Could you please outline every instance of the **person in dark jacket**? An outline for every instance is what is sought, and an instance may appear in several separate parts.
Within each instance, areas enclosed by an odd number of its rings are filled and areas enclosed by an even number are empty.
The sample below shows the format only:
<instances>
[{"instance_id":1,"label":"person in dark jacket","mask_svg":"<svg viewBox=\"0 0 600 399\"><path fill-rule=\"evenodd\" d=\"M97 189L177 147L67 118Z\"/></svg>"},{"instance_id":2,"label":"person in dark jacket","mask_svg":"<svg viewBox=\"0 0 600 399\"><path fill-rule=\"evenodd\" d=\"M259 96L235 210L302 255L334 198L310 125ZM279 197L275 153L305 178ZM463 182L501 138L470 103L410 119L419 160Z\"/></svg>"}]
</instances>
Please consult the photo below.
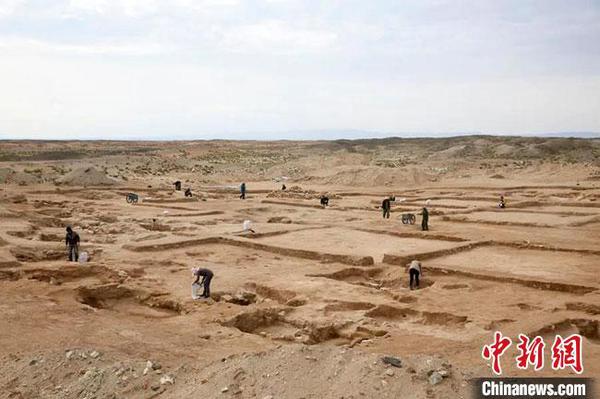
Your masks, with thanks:
<instances>
[{"instance_id":1,"label":"person in dark jacket","mask_svg":"<svg viewBox=\"0 0 600 399\"><path fill-rule=\"evenodd\" d=\"M201 296L205 298L210 298L210 284L214 274L211 270L204 268L200 268L198 267L191 270L196 279L192 284L196 284L203 285L203 292ZM203 279L200 281L200 277Z\"/></svg>"},{"instance_id":2,"label":"person in dark jacket","mask_svg":"<svg viewBox=\"0 0 600 399\"><path fill-rule=\"evenodd\" d=\"M424 231L428 231L428 225L429 213L426 207L423 207L421 214L422 216L422 230Z\"/></svg>"},{"instance_id":3,"label":"person in dark jacket","mask_svg":"<svg viewBox=\"0 0 600 399\"><path fill-rule=\"evenodd\" d=\"M246 183L244 182L242 182L240 188L240 199L245 199L246 197Z\"/></svg>"},{"instance_id":4,"label":"person in dark jacket","mask_svg":"<svg viewBox=\"0 0 600 399\"><path fill-rule=\"evenodd\" d=\"M390 218L391 204L391 198L389 197L383 200L381 205L383 213L383 218Z\"/></svg>"},{"instance_id":5,"label":"person in dark jacket","mask_svg":"<svg viewBox=\"0 0 600 399\"><path fill-rule=\"evenodd\" d=\"M69 256L68 257L69 261L73 261L77 262L79 253L79 246L80 238L78 234L72 230L71 226L68 226L66 229L65 245L68 246L68 251Z\"/></svg>"},{"instance_id":6,"label":"person in dark jacket","mask_svg":"<svg viewBox=\"0 0 600 399\"><path fill-rule=\"evenodd\" d=\"M173 185L175 186L175 190L178 191L182 190L181 189L181 181L177 180L179 181L174 182Z\"/></svg>"},{"instance_id":7,"label":"person in dark jacket","mask_svg":"<svg viewBox=\"0 0 600 399\"><path fill-rule=\"evenodd\" d=\"M325 207L329 205L329 197L325 196L327 195L322 195L320 198L320 205L323 207Z\"/></svg>"}]
</instances>

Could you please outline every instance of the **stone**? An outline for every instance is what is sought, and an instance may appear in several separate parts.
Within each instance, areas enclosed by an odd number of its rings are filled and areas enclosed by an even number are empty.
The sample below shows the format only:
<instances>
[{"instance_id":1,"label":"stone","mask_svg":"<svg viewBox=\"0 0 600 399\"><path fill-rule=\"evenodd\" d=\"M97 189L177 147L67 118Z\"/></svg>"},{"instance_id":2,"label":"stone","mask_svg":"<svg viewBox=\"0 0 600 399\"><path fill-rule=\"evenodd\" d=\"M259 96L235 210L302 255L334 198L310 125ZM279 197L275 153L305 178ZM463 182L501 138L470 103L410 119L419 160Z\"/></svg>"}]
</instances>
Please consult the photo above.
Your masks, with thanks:
<instances>
[{"instance_id":1,"label":"stone","mask_svg":"<svg viewBox=\"0 0 600 399\"><path fill-rule=\"evenodd\" d=\"M161 385L170 384L174 384L174 378L168 375L163 375L160 379L160 383Z\"/></svg>"},{"instance_id":2,"label":"stone","mask_svg":"<svg viewBox=\"0 0 600 399\"><path fill-rule=\"evenodd\" d=\"M65 354L66 359L71 360L74 354L74 352L72 350L68 350Z\"/></svg>"},{"instance_id":3,"label":"stone","mask_svg":"<svg viewBox=\"0 0 600 399\"><path fill-rule=\"evenodd\" d=\"M428 380L431 385L436 385L442 382L443 378L443 377L439 372L435 371L429 376Z\"/></svg>"},{"instance_id":4,"label":"stone","mask_svg":"<svg viewBox=\"0 0 600 399\"><path fill-rule=\"evenodd\" d=\"M95 351L90 352L89 356L93 358L93 359L97 359L100 355L100 353L94 350Z\"/></svg>"},{"instance_id":5,"label":"stone","mask_svg":"<svg viewBox=\"0 0 600 399\"><path fill-rule=\"evenodd\" d=\"M389 376L394 376L394 371L390 369L387 369L385 372L386 375Z\"/></svg>"},{"instance_id":6,"label":"stone","mask_svg":"<svg viewBox=\"0 0 600 399\"><path fill-rule=\"evenodd\" d=\"M385 356L380 359L384 362L382 363L388 364L394 367L398 367L398 368L402 367L402 364L401 359L391 356Z\"/></svg>"},{"instance_id":7,"label":"stone","mask_svg":"<svg viewBox=\"0 0 600 399\"><path fill-rule=\"evenodd\" d=\"M228 392L229 388L228 387L224 387L221 389L221 393L223 393Z\"/></svg>"},{"instance_id":8,"label":"stone","mask_svg":"<svg viewBox=\"0 0 600 399\"><path fill-rule=\"evenodd\" d=\"M443 368L436 371L444 378L446 378L450 376L450 371L446 369Z\"/></svg>"}]
</instances>

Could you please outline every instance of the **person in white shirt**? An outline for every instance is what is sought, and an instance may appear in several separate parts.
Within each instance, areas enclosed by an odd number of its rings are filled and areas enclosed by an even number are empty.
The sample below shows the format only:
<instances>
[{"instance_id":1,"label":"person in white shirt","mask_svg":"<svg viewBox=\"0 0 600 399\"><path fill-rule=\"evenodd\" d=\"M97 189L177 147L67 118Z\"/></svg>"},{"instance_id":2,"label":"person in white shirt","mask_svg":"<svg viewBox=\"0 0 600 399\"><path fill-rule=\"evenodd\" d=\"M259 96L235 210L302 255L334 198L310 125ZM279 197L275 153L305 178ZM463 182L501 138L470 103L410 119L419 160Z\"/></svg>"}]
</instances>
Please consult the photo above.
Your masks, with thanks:
<instances>
[{"instance_id":1,"label":"person in white shirt","mask_svg":"<svg viewBox=\"0 0 600 399\"><path fill-rule=\"evenodd\" d=\"M421 262L417 260L413 260L410 264L407 265L407 270L409 274L410 278L409 282L409 286L412 291L413 287L413 281L414 283L414 287L417 288L419 287L419 278L422 277L422 273Z\"/></svg>"}]
</instances>

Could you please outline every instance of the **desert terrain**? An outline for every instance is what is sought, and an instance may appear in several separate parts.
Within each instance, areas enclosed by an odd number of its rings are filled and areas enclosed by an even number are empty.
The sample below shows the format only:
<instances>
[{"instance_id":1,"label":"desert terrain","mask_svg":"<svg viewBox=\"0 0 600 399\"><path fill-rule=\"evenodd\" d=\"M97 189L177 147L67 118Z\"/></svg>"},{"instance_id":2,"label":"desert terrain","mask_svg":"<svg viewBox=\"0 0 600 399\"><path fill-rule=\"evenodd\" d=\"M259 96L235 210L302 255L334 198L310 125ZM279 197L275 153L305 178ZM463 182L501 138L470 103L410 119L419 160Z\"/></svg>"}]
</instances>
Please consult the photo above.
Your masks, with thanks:
<instances>
[{"instance_id":1,"label":"desert terrain","mask_svg":"<svg viewBox=\"0 0 600 399\"><path fill-rule=\"evenodd\" d=\"M555 334L584 336L584 377L600 376L600 139L577 139L471 136L433 139L390 139L289 142L215 141L150 142L74 141L0 141L0 398L417 398L469 398L471 378L493 376L489 363L481 357L482 346L491 343L496 329L516 341L519 333L544 336L549 347ZM215 273L210 300L192 300L190 290L194 266L208 267ZM540 372L518 370L514 364L515 344L501 360L505 376L575 376L571 370L553 371L548 365ZM90 254L88 263L68 262L64 239L68 224L81 236L81 250ZM409 290L405 265L416 258L424 265L420 290ZM382 219L381 200L395 195L390 219ZM429 231L421 231L419 212L426 203L430 212ZM176 180L193 192L191 199L173 188ZM402 224L402 213L416 213L416 224ZM247 199L239 199L239 183L247 182ZM331 199L327 208L318 204L323 193ZM254 233L241 229L245 220L251 220ZM138 194L138 203L126 202L127 193ZM507 209L496 207L501 194L506 198Z\"/></svg>"}]
</instances>

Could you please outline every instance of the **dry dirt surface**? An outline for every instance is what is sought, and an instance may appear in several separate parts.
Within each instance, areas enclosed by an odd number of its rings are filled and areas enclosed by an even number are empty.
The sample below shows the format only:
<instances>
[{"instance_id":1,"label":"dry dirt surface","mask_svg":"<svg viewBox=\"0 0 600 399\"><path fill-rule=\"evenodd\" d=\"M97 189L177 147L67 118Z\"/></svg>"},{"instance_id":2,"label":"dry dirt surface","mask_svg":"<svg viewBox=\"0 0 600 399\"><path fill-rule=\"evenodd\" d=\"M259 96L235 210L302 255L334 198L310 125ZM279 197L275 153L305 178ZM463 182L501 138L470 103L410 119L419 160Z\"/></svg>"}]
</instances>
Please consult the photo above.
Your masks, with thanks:
<instances>
[{"instance_id":1,"label":"dry dirt surface","mask_svg":"<svg viewBox=\"0 0 600 399\"><path fill-rule=\"evenodd\" d=\"M471 378L494 375L480 353L497 329L516 341L519 333L542 335L549 346L555 335L581 334L584 338L584 377L600 376L600 142L596 140L475 137L444 139L396 139L320 142L0 142L0 398L381 398L469 398ZM215 273L210 300L192 300L190 267L208 267ZM68 224L81 236L81 249L90 255L87 263L69 263L63 237ZM503 359L504 373L511 376L572 376L572 371L525 371L515 368L514 345ZM414 259L422 260L424 271L420 289L410 291L404 265ZM430 211L430 231L421 232L419 212L426 203ZM381 200L395 195L390 219L382 219ZM172 187L176 179L193 192L191 199ZM417 224L402 224L402 213L416 213ZM247 182L247 200L239 199L240 182ZM331 199L328 207L320 207L319 199L324 193ZM507 209L497 209L499 195L506 197ZM138 203L126 202L128 192L138 194ZM254 233L241 229L245 220L251 220Z\"/></svg>"}]
</instances>

